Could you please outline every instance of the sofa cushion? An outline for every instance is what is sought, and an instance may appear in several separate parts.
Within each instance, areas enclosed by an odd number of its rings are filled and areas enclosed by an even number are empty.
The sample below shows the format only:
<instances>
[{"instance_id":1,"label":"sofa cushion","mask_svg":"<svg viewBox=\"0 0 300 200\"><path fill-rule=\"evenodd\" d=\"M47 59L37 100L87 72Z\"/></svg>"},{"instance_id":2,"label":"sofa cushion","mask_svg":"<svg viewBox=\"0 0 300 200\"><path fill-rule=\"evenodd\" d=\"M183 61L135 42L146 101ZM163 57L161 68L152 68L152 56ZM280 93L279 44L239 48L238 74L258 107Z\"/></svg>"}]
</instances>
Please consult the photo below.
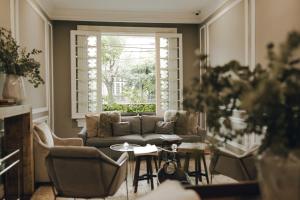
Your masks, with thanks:
<instances>
[{"instance_id":1,"label":"sofa cushion","mask_svg":"<svg viewBox=\"0 0 300 200\"><path fill-rule=\"evenodd\" d=\"M97 137L98 133L98 128L99 118L100 118L99 114L87 114L85 115L86 123L86 136L89 137Z\"/></svg>"},{"instance_id":2,"label":"sofa cushion","mask_svg":"<svg viewBox=\"0 0 300 200\"><path fill-rule=\"evenodd\" d=\"M137 134L133 134L131 135L121 136L111 137L107 137L101 138L97 137L91 138L87 138L86 143L87 146L102 147L109 147L114 144L120 144L126 142L134 144L143 145L145 144L144 140L142 136Z\"/></svg>"},{"instance_id":3,"label":"sofa cushion","mask_svg":"<svg viewBox=\"0 0 300 200\"><path fill-rule=\"evenodd\" d=\"M98 130L98 137L111 137L112 135L112 123L120 122L121 120L121 116L120 112L114 111L108 111L106 112L101 112L100 115Z\"/></svg>"},{"instance_id":4,"label":"sofa cushion","mask_svg":"<svg viewBox=\"0 0 300 200\"><path fill-rule=\"evenodd\" d=\"M163 118L162 117L154 116L150 116L144 115L141 117L142 125L142 134L147 134L156 132L155 131L156 123L159 121L163 121Z\"/></svg>"},{"instance_id":5,"label":"sofa cushion","mask_svg":"<svg viewBox=\"0 0 300 200\"><path fill-rule=\"evenodd\" d=\"M118 123L114 123L112 124L113 132L113 136L119 136L130 135L130 122L116 122Z\"/></svg>"},{"instance_id":6,"label":"sofa cushion","mask_svg":"<svg viewBox=\"0 0 300 200\"><path fill-rule=\"evenodd\" d=\"M174 134L174 130L175 122L171 121L170 122L158 121L157 123L156 121L155 133L158 134Z\"/></svg>"},{"instance_id":7,"label":"sofa cushion","mask_svg":"<svg viewBox=\"0 0 300 200\"><path fill-rule=\"evenodd\" d=\"M141 134L141 121L140 116L122 116L121 121L124 122L129 122L130 124L130 130L131 134Z\"/></svg>"},{"instance_id":8,"label":"sofa cushion","mask_svg":"<svg viewBox=\"0 0 300 200\"><path fill-rule=\"evenodd\" d=\"M52 135L52 133L48 125L44 122L39 124L38 124L34 126L34 130L37 134L42 142L46 145L50 147L53 147L54 145L54 141Z\"/></svg>"},{"instance_id":9,"label":"sofa cushion","mask_svg":"<svg viewBox=\"0 0 300 200\"><path fill-rule=\"evenodd\" d=\"M151 144L160 145L164 142L163 141L161 138L162 134L157 134L154 133L150 134L144 134L143 136L144 142L147 144Z\"/></svg>"}]
</instances>

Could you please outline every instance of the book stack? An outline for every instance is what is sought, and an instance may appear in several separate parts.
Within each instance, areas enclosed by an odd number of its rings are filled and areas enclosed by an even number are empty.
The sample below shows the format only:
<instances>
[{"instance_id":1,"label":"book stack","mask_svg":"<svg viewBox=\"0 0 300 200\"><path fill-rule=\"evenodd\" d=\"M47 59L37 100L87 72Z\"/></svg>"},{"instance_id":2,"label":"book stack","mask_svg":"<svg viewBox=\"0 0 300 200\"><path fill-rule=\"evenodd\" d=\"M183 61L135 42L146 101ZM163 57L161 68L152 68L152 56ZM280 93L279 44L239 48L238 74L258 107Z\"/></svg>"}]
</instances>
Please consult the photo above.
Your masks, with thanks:
<instances>
[{"instance_id":1,"label":"book stack","mask_svg":"<svg viewBox=\"0 0 300 200\"><path fill-rule=\"evenodd\" d=\"M13 99L0 99L0 106L11 106L16 104L16 101Z\"/></svg>"},{"instance_id":2,"label":"book stack","mask_svg":"<svg viewBox=\"0 0 300 200\"><path fill-rule=\"evenodd\" d=\"M134 147L134 155L137 156L148 155L157 154L158 150L156 146L157 145L153 145L147 144L146 146L142 147Z\"/></svg>"}]
</instances>

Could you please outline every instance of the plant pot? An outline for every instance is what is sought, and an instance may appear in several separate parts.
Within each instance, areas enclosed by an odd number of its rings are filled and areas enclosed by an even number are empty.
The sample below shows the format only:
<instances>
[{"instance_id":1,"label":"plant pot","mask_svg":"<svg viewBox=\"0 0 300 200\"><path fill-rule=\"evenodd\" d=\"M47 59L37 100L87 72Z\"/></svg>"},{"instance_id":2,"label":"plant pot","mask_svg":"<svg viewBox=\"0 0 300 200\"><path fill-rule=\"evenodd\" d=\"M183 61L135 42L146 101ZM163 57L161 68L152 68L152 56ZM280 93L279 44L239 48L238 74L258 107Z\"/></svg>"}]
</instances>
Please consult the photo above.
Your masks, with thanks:
<instances>
[{"instance_id":1,"label":"plant pot","mask_svg":"<svg viewBox=\"0 0 300 200\"><path fill-rule=\"evenodd\" d=\"M257 165L258 171L259 184L261 189L263 200L300 200L300 157L296 152L291 152L287 158L276 155L269 152L267 152L259 157Z\"/></svg>"},{"instance_id":2,"label":"plant pot","mask_svg":"<svg viewBox=\"0 0 300 200\"><path fill-rule=\"evenodd\" d=\"M17 104L22 104L22 103L25 99L25 88L23 78L20 76L9 74L7 74L5 80L3 89L2 94L3 99L13 99L15 100Z\"/></svg>"}]
</instances>

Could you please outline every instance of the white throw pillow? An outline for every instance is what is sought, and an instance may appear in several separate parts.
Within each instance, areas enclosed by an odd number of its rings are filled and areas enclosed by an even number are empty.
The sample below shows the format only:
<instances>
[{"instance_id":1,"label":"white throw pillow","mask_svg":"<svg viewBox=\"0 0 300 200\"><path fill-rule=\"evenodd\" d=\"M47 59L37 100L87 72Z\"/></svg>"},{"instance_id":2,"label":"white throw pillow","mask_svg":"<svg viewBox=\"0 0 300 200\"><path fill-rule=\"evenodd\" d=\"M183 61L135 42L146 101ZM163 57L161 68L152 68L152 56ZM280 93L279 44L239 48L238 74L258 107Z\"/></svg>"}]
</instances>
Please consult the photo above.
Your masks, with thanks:
<instances>
[{"instance_id":1,"label":"white throw pillow","mask_svg":"<svg viewBox=\"0 0 300 200\"><path fill-rule=\"evenodd\" d=\"M38 124L34 126L34 128L39 137L44 144L50 147L53 147L54 145L53 136L52 138L52 133L49 127L46 123L43 122L43 123Z\"/></svg>"}]
</instances>

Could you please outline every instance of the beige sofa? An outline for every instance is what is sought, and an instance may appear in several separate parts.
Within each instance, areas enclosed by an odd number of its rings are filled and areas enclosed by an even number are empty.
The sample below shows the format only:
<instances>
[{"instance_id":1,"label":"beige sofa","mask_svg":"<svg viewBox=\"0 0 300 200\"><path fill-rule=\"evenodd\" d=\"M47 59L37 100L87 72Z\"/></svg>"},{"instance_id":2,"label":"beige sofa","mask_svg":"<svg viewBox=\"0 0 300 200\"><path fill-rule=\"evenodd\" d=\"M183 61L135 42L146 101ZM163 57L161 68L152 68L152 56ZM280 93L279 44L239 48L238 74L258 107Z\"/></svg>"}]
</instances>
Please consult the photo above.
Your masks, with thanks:
<instances>
[{"instance_id":1,"label":"beige sofa","mask_svg":"<svg viewBox=\"0 0 300 200\"><path fill-rule=\"evenodd\" d=\"M58 137L54 134L46 123L41 123L39 124L34 124L33 130L34 142L34 164L35 178L35 182L49 182L49 179L45 163L45 159L49 152L51 147L58 146L83 146L83 142L81 138L60 138Z\"/></svg>"}]
</instances>

